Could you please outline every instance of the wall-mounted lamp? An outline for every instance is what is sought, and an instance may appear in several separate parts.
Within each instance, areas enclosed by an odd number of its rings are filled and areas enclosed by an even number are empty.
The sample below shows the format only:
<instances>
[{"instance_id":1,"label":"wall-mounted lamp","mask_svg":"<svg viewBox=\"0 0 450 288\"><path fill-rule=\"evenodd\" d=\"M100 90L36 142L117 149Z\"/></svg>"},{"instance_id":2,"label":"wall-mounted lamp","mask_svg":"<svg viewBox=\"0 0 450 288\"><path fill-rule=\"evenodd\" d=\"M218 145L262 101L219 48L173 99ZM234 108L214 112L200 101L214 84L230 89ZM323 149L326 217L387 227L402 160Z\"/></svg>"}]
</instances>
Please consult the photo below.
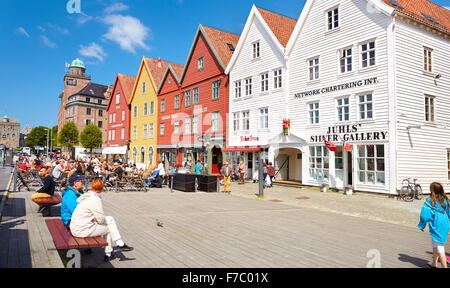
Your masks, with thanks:
<instances>
[{"instance_id":1,"label":"wall-mounted lamp","mask_svg":"<svg viewBox=\"0 0 450 288\"><path fill-rule=\"evenodd\" d=\"M420 129L423 127L420 125L416 125L414 126L409 126L406 128L407 130L408 131L412 129Z\"/></svg>"},{"instance_id":2,"label":"wall-mounted lamp","mask_svg":"<svg viewBox=\"0 0 450 288\"><path fill-rule=\"evenodd\" d=\"M435 77L435 79L439 79L443 76L441 74L437 74Z\"/></svg>"}]
</instances>

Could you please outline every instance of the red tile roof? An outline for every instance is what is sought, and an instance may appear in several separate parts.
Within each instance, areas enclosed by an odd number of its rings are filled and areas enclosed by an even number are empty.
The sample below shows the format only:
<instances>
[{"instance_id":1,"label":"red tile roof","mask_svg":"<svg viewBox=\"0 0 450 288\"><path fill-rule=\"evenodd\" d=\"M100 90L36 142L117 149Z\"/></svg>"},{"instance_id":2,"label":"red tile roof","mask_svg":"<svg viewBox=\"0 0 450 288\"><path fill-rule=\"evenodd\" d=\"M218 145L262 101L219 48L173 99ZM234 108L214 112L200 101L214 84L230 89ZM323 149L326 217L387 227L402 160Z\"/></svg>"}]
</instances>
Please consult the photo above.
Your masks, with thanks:
<instances>
[{"instance_id":1,"label":"red tile roof","mask_svg":"<svg viewBox=\"0 0 450 288\"><path fill-rule=\"evenodd\" d=\"M202 26L205 33L208 39L224 65L227 66L232 56L234 51L230 51L228 44L232 44L235 49L241 36L239 35L227 32L206 26Z\"/></svg>"},{"instance_id":2,"label":"red tile roof","mask_svg":"<svg viewBox=\"0 0 450 288\"><path fill-rule=\"evenodd\" d=\"M119 81L120 81L123 91L125 97L128 104L130 104L130 102L132 94L132 90L134 86L135 80L136 82L136 77L132 76L131 76L120 74L117 75Z\"/></svg>"},{"instance_id":3,"label":"red tile roof","mask_svg":"<svg viewBox=\"0 0 450 288\"><path fill-rule=\"evenodd\" d=\"M389 0L382 0L387 4L392 7L396 9L396 11L400 13L410 17L418 21L440 30L447 33L450 33L450 11L445 8L433 3L428 0L395 0L400 6L394 5L395 1ZM434 21L427 16L427 15L432 17Z\"/></svg>"},{"instance_id":4,"label":"red tile roof","mask_svg":"<svg viewBox=\"0 0 450 288\"><path fill-rule=\"evenodd\" d=\"M178 75L177 76L181 75L181 71L183 70L184 66L182 65L166 61L159 59L152 59L144 57L153 79L154 80L157 87L159 87L161 82L162 81L167 68L169 64L171 65L173 69Z\"/></svg>"},{"instance_id":5,"label":"red tile roof","mask_svg":"<svg viewBox=\"0 0 450 288\"><path fill-rule=\"evenodd\" d=\"M283 47L287 47L286 46L296 25L297 21L293 19L273 12L259 8L257 8L267 24L275 35Z\"/></svg>"}]
</instances>

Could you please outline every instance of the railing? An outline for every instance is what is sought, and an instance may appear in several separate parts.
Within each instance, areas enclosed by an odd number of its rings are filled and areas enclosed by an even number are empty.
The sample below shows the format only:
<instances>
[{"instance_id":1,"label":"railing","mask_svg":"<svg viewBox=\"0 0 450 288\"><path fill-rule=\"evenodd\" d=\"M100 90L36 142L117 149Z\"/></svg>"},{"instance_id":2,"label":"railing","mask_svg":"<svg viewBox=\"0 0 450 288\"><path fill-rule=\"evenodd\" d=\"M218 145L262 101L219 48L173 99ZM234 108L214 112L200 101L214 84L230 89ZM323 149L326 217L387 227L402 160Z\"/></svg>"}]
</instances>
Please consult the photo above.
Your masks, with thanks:
<instances>
[{"instance_id":1,"label":"railing","mask_svg":"<svg viewBox=\"0 0 450 288\"><path fill-rule=\"evenodd\" d=\"M275 179L277 177L281 170L282 170L289 160L290 159L286 159L282 166L280 167L282 168L279 168L275 175Z\"/></svg>"}]
</instances>

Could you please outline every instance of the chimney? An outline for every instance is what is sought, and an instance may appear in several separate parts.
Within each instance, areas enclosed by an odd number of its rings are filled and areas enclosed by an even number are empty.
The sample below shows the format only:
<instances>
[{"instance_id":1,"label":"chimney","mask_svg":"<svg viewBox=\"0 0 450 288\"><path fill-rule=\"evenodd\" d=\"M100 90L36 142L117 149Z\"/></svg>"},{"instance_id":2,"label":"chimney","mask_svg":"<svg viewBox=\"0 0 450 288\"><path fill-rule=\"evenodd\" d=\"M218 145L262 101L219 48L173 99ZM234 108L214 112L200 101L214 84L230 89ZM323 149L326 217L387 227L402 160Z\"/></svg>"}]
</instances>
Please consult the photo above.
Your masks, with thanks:
<instances>
[{"instance_id":1,"label":"chimney","mask_svg":"<svg viewBox=\"0 0 450 288\"><path fill-rule=\"evenodd\" d=\"M160 57L158 57L158 59L157 57L158 62L157 66L158 64L158 68L162 68L162 61Z\"/></svg>"}]
</instances>

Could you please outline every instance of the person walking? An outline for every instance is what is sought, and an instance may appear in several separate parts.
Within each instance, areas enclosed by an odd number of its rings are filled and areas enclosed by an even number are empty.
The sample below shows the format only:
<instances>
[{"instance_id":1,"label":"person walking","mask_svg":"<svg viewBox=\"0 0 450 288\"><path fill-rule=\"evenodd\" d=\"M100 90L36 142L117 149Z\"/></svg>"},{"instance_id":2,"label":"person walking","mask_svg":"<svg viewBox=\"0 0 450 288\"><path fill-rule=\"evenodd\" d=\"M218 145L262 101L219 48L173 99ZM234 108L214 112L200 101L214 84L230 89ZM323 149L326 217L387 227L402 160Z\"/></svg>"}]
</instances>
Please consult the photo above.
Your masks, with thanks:
<instances>
[{"instance_id":1,"label":"person walking","mask_svg":"<svg viewBox=\"0 0 450 288\"><path fill-rule=\"evenodd\" d=\"M83 195L77 200L78 204L72 216L72 220L70 224L70 229L73 236L80 238L86 238L102 236L106 238L108 245L105 249L105 254L104 261L108 262L116 258L113 247L113 242L116 244L121 252L127 252L135 250L124 243L120 234L114 218L110 216L105 216L102 201L100 195L104 188L103 180L97 179L92 184L91 190Z\"/></svg>"},{"instance_id":2,"label":"person walking","mask_svg":"<svg viewBox=\"0 0 450 288\"><path fill-rule=\"evenodd\" d=\"M432 268L437 268L438 262L440 262L443 268L447 268L447 261L445 251L445 245L448 239L448 235L450 228L449 222L450 216L450 209L449 200L444 190L443 186L439 183L434 182L430 186L431 196L427 199L422 208L420 216L420 224L419 222L418 227L423 233L428 223L431 239L432 239L433 255Z\"/></svg>"},{"instance_id":3,"label":"person walking","mask_svg":"<svg viewBox=\"0 0 450 288\"><path fill-rule=\"evenodd\" d=\"M225 162L225 163L220 172L223 178L224 188L224 193L232 194L231 193L231 181L232 169L229 165L229 162Z\"/></svg>"},{"instance_id":4,"label":"person walking","mask_svg":"<svg viewBox=\"0 0 450 288\"><path fill-rule=\"evenodd\" d=\"M273 180L275 176L275 168L273 166L272 162L270 162L268 167L267 168L267 172L270 179L270 188L274 187L273 186Z\"/></svg>"},{"instance_id":5,"label":"person walking","mask_svg":"<svg viewBox=\"0 0 450 288\"><path fill-rule=\"evenodd\" d=\"M243 161L240 161L239 168L238 167L239 171L239 176L240 176L239 180L239 184L245 184L245 179L244 181L245 173L245 166Z\"/></svg>"}]
</instances>

